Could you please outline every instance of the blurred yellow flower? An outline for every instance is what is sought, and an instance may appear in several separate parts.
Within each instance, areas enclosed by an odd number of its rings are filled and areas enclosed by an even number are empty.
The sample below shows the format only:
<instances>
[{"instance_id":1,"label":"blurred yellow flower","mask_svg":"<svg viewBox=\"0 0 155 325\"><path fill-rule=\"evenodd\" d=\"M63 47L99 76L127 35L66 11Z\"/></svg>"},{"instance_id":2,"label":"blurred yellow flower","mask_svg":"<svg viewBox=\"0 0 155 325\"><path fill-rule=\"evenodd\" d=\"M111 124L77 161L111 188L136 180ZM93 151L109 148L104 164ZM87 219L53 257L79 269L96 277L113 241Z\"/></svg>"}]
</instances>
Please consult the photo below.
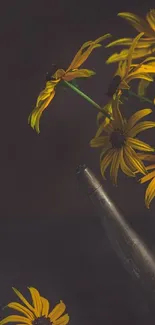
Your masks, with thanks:
<instances>
[{"instance_id":1,"label":"blurred yellow flower","mask_svg":"<svg viewBox=\"0 0 155 325\"><path fill-rule=\"evenodd\" d=\"M59 69L55 72L53 76L51 76L51 80L47 81L46 84L45 88L41 92L38 97L35 108L33 110L29 116L28 121L32 128L35 128L38 134L40 132L39 128L39 124L40 118L43 112L47 107L54 97L55 95L55 89L59 82L63 80L66 81L70 81L76 78L90 77L91 76L95 74L95 72L91 70L85 69L79 69L79 68L88 58L93 50L101 46L100 42L101 42L112 35L108 34L106 34L93 41L89 41L84 43L75 56L72 61L67 70Z\"/></svg>"},{"instance_id":2,"label":"blurred yellow flower","mask_svg":"<svg viewBox=\"0 0 155 325\"><path fill-rule=\"evenodd\" d=\"M147 171L142 161L138 156L135 150L150 152L154 152L155 150L148 144L136 138L137 134L145 130L150 128L155 127L155 122L148 121L140 122L136 124L140 119L152 112L152 109L145 109L138 111L130 117L128 121L123 118L119 108L119 96L112 100L112 104L113 116L114 120L110 122L107 126L101 124L97 133L95 137L91 140L90 145L92 147L103 147L100 156L100 161L101 173L104 179L105 177L105 171L111 163L110 176L113 184L117 185L117 181L119 166L126 175L130 177L134 177L137 171L145 175ZM107 135L101 135L103 131Z\"/></svg>"},{"instance_id":3,"label":"blurred yellow flower","mask_svg":"<svg viewBox=\"0 0 155 325\"><path fill-rule=\"evenodd\" d=\"M145 34L144 35L138 43L133 54L133 59L137 59L151 55L155 52L155 9L151 9L146 15L146 20L145 20L137 15L134 14L129 12L123 12L118 14L118 15L126 20L139 32L143 32ZM123 49L120 53L116 53L112 55L108 58L107 63L111 63L126 59L126 58L128 54L128 49ZM106 47L119 46L130 46L132 43L133 39L131 38L121 38L108 44Z\"/></svg>"},{"instance_id":4,"label":"blurred yellow flower","mask_svg":"<svg viewBox=\"0 0 155 325\"><path fill-rule=\"evenodd\" d=\"M5 318L0 321L0 325L3 325L11 322L12 323L22 324L33 325L64 325L68 324L69 320L69 317L67 313L62 316L66 308L65 304L61 301L54 308L50 313L49 310L49 301L45 298L41 296L37 289L36 289L32 287L28 288L31 294L32 300L32 306L17 289L13 288L13 289L17 295L24 304L24 305L14 302L8 304L7 307L8 307L17 311L24 315L25 316L16 315L12 315Z\"/></svg>"},{"instance_id":5,"label":"blurred yellow flower","mask_svg":"<svg viewBox=\"0 0 155 325\"><path fill-rule=\"evenodd\" d=\"M129 83L134 79L140 79L148 82L152 82L153 80L151 74L147 73L144 68L141 67L142 63L140 64L132 64L132 57L134 50L135 47L141 37L142 37L143 33L141 33L136 36L131 45L126 60L122 61L119 62L118 67L111 84L110 85L108 89L107 95L112 98L110 100L103 108L107 113L112 114L112 104L113 98L114 100L116 96L120 97L122 94L122 90L125 89L129 89L130 87ZM99 112L97 116L97 122L102 118L104 118L104 126L106 126L109 122L110 124L110 120L107 116L106 119L102 113L103 112ZM143 72L141 71L143 68Z\"/></svg>"}]
</instances>

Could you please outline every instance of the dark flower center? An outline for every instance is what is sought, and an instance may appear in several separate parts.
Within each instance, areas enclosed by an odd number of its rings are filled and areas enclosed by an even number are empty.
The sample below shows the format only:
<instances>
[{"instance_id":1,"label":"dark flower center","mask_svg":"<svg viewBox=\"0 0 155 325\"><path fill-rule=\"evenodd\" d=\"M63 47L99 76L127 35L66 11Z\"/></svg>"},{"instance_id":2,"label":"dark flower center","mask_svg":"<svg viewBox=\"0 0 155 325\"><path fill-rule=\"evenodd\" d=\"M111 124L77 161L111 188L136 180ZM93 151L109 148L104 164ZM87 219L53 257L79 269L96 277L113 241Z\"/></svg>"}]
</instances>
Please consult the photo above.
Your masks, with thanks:
<instances>
[{"instance_id":1,"label":"dark flower center","mask_svg":"<svg viewBox=\"0 0 155 325\"><path fill-rule=\"evenodd\" d=\"M37 318L31 323L34 325L51 325L52 324L50 320L50 318L46 318L45 316L42 316Z\"/></svg>"},{"instance_id":2,"label":"dark flower center","mask_svg":"<svg viewBox=\"0 0 155 325\"><path fill-rule=\"evenodd\" d=\"M124 145L125 141L125 137L123 133L122 134L120 130L114 130L116 131L112 132L110 139L110 141L112 145L113 148L120 148Z\"/></svg>"},{"instance_id":3,"label":"dark flower center","mask_svg":"<svg viewBox=\"0 0 155 325\"><path fill-rule=\"evenodd\" d=\"M117 90L119 86L121 81L121 77L118 75L116 75L112 80L108 88L108 90L106 94L107 94L107 96L112 98L115 93Z\"/></svg>"}]
</instances>

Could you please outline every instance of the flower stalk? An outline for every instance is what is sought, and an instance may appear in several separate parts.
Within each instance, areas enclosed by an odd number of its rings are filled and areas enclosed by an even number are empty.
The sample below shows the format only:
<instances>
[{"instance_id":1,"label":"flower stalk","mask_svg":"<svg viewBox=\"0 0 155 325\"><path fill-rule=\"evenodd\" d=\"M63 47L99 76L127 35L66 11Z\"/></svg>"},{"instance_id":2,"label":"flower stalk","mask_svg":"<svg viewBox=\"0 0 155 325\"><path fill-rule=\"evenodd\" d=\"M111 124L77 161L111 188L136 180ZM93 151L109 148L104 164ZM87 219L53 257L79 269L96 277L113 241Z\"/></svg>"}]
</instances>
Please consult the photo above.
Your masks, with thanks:
<instances>
[{"instance_id":1,"label":"flower stalk","mask_svg":"<svg viewBox=\"0 0 155 325\"><path fill-rule=\"evenodd\" d=\"M113 120L112 116L102 108L93 100L87 95L78 88L71 83L67 81L64 80L63 83L66 85L82 97L86 100L92 105L105 115L107 117L111 120Z\"/></svg>"}]
</instances>

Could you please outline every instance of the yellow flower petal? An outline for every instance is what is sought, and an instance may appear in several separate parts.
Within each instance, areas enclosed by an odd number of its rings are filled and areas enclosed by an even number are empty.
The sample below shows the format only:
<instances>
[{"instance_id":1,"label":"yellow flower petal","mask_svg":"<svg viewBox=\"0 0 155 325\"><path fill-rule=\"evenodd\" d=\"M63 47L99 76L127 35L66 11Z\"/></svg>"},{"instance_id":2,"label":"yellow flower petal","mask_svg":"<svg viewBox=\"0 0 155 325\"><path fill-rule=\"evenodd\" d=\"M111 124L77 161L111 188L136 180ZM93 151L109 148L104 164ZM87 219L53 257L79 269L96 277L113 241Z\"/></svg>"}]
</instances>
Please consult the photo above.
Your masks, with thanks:
<instances>
[{"instance_id":1,"label":"yellow flower petal","mask_svg":"<svg viewBox=\"0 0 155 325\"><path fill-rule=\"evenodd\" d=\"M100 154L100 165L102 161L104 156L106 155L104 154L112 148L111 143L110 143L106 145L102 150Z\"/></svg>"},{"instance_id":2,"label":"yellow flower petal","mask_svg":"<svg viewBox=\"0 0 155 325\"><path fill-rule=\"evenodd\" d=\"M152 38L142 37L138 42L136 46L136 49L141 48L147 48L151 46L155 43L155 38ZM112 42L105 46L107 48L114 46L122 46L122 45L126 46L130 46L133 41L133 38L122 38Z\"/></svg>"},{"instance_id":3,"label":"yellow flower petal","mask_svg":"<svg viewBox=\"0 0 155 325\"><path fill-rule=\"evenodd\" d=\"M53 91L53 93L49 96L47 100L40 105L39 107L35 107L33 111L31 113L28 118L28 122L34 130L34 128L35 128L37 132L37 133L41 133L40 132L39 124L41 116L43 112L47 107L54 97L55 95L55 91Z\"/></svg>"},{"instance_id":4,"label":"yellow flower petal","mask_svg":"<svg viewBox=\"0 0 155 325\"><path fill-rule=\"evenodd\" d=\"M80 59L83 52L83 50L84 50L92 44L92 41L88 41L84 43L78 51L77 53L73 59L71 63L66 71L67 72L71 70L75 69L76 65L78 64L79 60Z\"/></svg>"},{"instance_id":5,"label":"yellow flower petal","mask_svg":"<svg viewBox=\"0 0 155 325\"><path fill-rule=\"evenodd\" d=\"M12 287L13 290L17 295L20 299L28 308L29 309L34 313L34 308L33 308L31 304L30 306L30 304L25 298L16 288Z\"/></svg>"},{"instance_id":6,"label":"yellow flower petal","mask_svg":"<svg viewBox=\"0 0 155 325\"><path fill-rule=\"evenodd\" d=\"M64 325L68 324L69 320L69 316L70 315L66 314L65 315L56 320L55 320L53 324L56 325Z\"/></svg>"},{"instance_id":7,"label":"yellow flower petal","mask_svg":"<svg viewBox=\"0 0 155 325\"><path fill-rule=\"evenodd\" d=\"M151 82L155 81L154 80L149 74L145 73L140 73L136 71L136 72L130 74L129 72L129 75L126 79L126 80L128 83L132 80L137 79L141 79L150 83Z\"/></svg>"},{"instance_id":8,"label":"yellow flower petal","mask_svg":"<svg viewBox=\"0 0 155 325\"><path fill-rule=\"evenodd\" d=\"M135 175L133 171L129 168L125 162L124 157L124 148L122 148L121 152L120 163L120 167L123 173L130 177L135 177Z\"/></svg>"},{"instance_id":9,"label":"yellow flower petal","mask_svg":"<svg viewBox=\"0 0 155 325\"><path fill-rule=\"evenodd\" d=\"M127 62L126 77L128 74L130 69L131 63L132 65L132 60L134 49L135 49L137 44L139 40L144 34L145 33L141 33L137 35L134 39L132 43L130 48L129 49L128 55L127 58Z\"/></svg>"},{"instance_id":10,"label":"yellow flower petal","mask_svg":"<svg viewBox=\"0 0 155 325\"><path fill-rule=\"evenodd\" d=\"M87 59L90 55L92 51L96 48L101 46L100 42L111 36L111 34L106 34L93 41L89 41L85 43L84 43L75 56L71 63L66 72L71 70L79 68ZM84 48L85 50L87 46L88 48L88 49L83 52Z\"/></svg>"},{"instance_id":11,"label":"yellow flower petal","mask_svg":"<svg viewBox=\"0 0 155 325\"><path fill-rule=\"evenodd\" d=\"M146 168L145 167L143 163L139 158L135 151L133 150L135 149L133 149L127 145L125 146L124 147L124 158L125 162L131 170L132 171L138 171L143 174L147 174Z\"/></svg>"},{"instance_id":12,"label":"yellow flower petal","mask_svg":"<svg viewBox=\"0 0 155 325\"><path fill-rule=\"evenodd\" d=\"M66 73L64 69L58 69L53 76L53 78L54 78L60 81L60 80L65 74ZM53 80L52 81L53 83Z\"/></svg>"},{"instance_id":13,"label":"yellow flower petal","mask_svg":"<svg viewBox=\"0 0 155 325\"><path fill-rule=\"evenodd\" d=\"M74 71L68 72L64 75L63 80L70 81L76 78L79 78L90 77L96 74L94 71L86 69L79 69L78 71L78 69Z\"/></svg>"},{"instance_id":14,"label":"yellow flower petal","mask_svg":"<svg viewBox=\"0 0 155 325\"><path fill-rule=\"evenodd\" d=\"M121 151L123 150L122 147L119 151L119 149L114 152L111 164L110 172L110 176L113 184L116 185L117 185L117 181L119 166L120 165Z\"/></svg>"},{"instance_id":15,"label":"yellow flower petal","mask_svg":"<svg viewBox=\"0 0 155 325\"><path fill-rule=\"evenodd\" d=\"M151 165L150 165L146 167L146 169L147 171L153 169L155 169L155 164Z\"/></svg>"},{"instance_id":16,"label":"yellow flower petal","mask_svg":"<svg viewBox=\"0 0 155 325\"><path fill-rule=\"evenodd\" d=\"M123 60L127 60L126 59L128 55L128 51L130 50L127 49L122 50L120 53L115 53L113 54L107 59L106 64L109 64L118 62ZM151 55L155 50L154 48L154 51L152 47L148 46L147 48L137 49L134 50L132 57L132 59L137 59L142 58L146 56Z\"/></svg>"},{"instance_id":17,"label":"yellow flower petal","mask_svg":"<svg viewBox=\"0 0 155 325\"><path fill-rule=\"evenodd\" d=\"M106 132L105 131L106 126L110 123L109 118L104 118L106 119L102 122L97 131L95 137L99 137L102 133L102 132ZM108 137L107 137L108 139L110 138Z\"/></svg>"},{"instance_id":18,"label":"yellow flower petal","mask_svg":"<svg viewBox=\"0 0 155 325\"><path fill-rule=\"evenodd\" d=\"M144 122L140 122L131 129L130 130L128 133L128 136L133 137L134 137L141 132L148 129L155 127L155 122L149 121L142 121Z\"/></svg>"},{"instance_id":19,"label":"yellow flower petal","mask_svg":"<svg viewBox=\"0 0 155 325\"><path fill-rule=\"evenodd\" d=\"M147 14L146 17L146 18L153 31L155 31L155 9L150 10Z\"/></svg>"},{"instance_id":20,"label":"yellow flower petal","mask_svg":"<svg viewBox=\"0 0 155 325\"><path fill-rule=\"evenodd\" d=\"M155 155L151 154L142 153L138 153L138 157L142 160L147 161L151 161L151 162L155 161Z\"/></svg>"},{"instance_id":21,"label":"yellow flower petal","mask_svg":"<svg viewBox=\"0 0 155 325\"><path fill-rule=\"evenodd\" d=\"M101 169L101 173L103 178L105 179L105 176L104 175L106 170L110 164L112 160L115 150L116 149L113 149L109 150L107 154L105 156L101 162L101 167L100 165Z\"/></svg>"},{"instance_id":22,"label":"yellow flower petal","mask_svg":"<svg viewBox=\"0 0 155 325\"><path fill-rule=\"evenodd\" d=\"M153 170L153 171L144 176L140 179L140 183L142 184L150 180L155 177L155 170ZM152 166L155 166L155 165L151 165L151 169L155 168ZM147 166L146 169L148 170Z\"/></svg>"},{"instance_id":23,"label":"yellow flower petal","mask_svg":"<svg viewBox=\"0 0 155 325\"><path fill-rule=\"evenodd\" d=\"M155 196L155 176L149 184L146 190L145 197L145 203L147 208L151 207L150 206L151 201L152 201Z\"/></svg>"},{"instance_id":24,"label":"yellow flower petal","mask_svg":"<svg viewBox=\"0 0 155 325\"><path fill-rule=\"evenodd\" d=\"M41 296L42 308L42 316L48 317L49 309L49 302L46 298L42 297Z\"/></svg>"},{"instance_id":25,"label":"yellow flower petal","mask_svg":"<svg viewBox=\"0 0 155 325\"><path fill-rule=\"evenodd\" d=\"M154 148L153 148L148 144L138 139L135 139L131 137L128 137L126 143L127 145L133 147L131 148L143 151L147 151L154 152L155 150Z\"/></svg>"},{"instance_id":26,"label":"yellow flower petal","mask_svg":"<svg viewBox=\"0 0 155 325\"><path fill-rule=\"evenodd\" d=\"M91 140L90 142L90 146L93 147L101 147L106 145L109 141L109 136L99 136L101 137L96 137Z\"/></svg>"},{"instance_id":27,"label":"yellow flower petal","mask_svg":"<svg viewBox=\"0 0 155 325\"><path fill-rule=\"evenodd\" d=\"M140 32L144 32L147 36L152 37L154 36L153 32L149 25L144 19L139 17L139 16L129 12L120 12L122 13L118 13L118 17L119 16L127 20L134 28Z\"/></svg>"},{"instance_id":28,"label":"yellow flower petal","mask_svg":"<svg viewBox=\"0 0 155 325\"><path fill-rule=\"evenodd\" d=\"M61 301L60 302L60 303L56 305L54 309L50 313L48 316L50 318L51 322L55 322L64 312L66 308L65 304Z\"/></svg>"},{"instance_id":29,"label":"yellow flower petal","mask_svg":"<svg viewBox=\"0 0 155 325\"><path fill-rule=\"evenodd\" d=\"M152 111L151 109L145 108L147 109L140 110L133 114L129 119L125 128L125 134L127 134L130 129L131 131L131 129L139 120L147 115L149 115Z\"/></svg>"},{"instance_id":30,"label":"yellow flower petal","mask_svg":"<svg viewBox=\"0 0 155 325\"><path fill-rule=\"evenodd\" d=\"M124 125L125 127L124 121L121 114L119 107L119 99L117 96L116 99L113 99L112 107L113 117L114 119L111 123L114 130L116 130L114 129L124 130Z\"/></svg>"},{"instance_id":31,"label":"yellow flower petal","mask_svg":"<svg viewBox=\"0 0 155 325\"><path fill-rule=\"evenodd\" d=\"M12 316L9 316L0 321L0 324L2 325L6 324L10 322L21 322L21 323L30 325L32 324L31 320L22 316L14 315L10 315Z\"/></svg>"},{"instance_id":32,"label":"yellow flower petal","mask_svg":"<svg viewBox=\"0 0 155 325\"><path fill-rule=\"evenodd\" d=\"M40 317L42 312L42 303L40 295L37 289L33 288L34 287L30 287L28 288L31 294L34 308L34 313L36 317Z\"/></svg>"},{"instance_id":33,"label":"yellow flower petal","mask_svg":"<svg viewBox=\"0 0 155 325\"><path fill-rule=\"evenodd\" d=\"M146 90L148 87L150 83L150 81L142 79L142 80L139 81L138 88L138 92L137 90L138 95L142 97L143 96L145 96L146 92Z\"/></svg>"},{"instance_id":34,"label":"yellow flower petal","mask_svg":"<svg viewBox=\"0 0 155 325\"><path fill-rule=\"evenodd\" d=\"M29 319L34 320L34 314L27 308L18 303L14 302L13 302L11 303L10 303L7 305L8 307L18 311L22 313L28 317Z\"/></svg>"}]
</instances>

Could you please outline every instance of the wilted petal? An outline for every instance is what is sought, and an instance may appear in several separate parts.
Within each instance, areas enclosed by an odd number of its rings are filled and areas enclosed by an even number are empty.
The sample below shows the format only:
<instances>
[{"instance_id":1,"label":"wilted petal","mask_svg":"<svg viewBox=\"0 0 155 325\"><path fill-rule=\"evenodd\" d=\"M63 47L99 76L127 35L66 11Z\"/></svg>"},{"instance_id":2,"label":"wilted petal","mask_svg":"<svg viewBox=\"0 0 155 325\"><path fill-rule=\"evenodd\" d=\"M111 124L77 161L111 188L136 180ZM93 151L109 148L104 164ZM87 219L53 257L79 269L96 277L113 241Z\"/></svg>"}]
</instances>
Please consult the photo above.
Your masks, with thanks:
<instances>
[{"instance_id":1,"label":"wilted petal","mask_svg":"<svg viewBox=\"0 0 155 325\"><path fill-rule=\"evenodd\" d=\"M118 17L119 16L127 20L134 28L140 32L144 32L147 36L152 37L154 36L154 34L151 28L147 22L142 18L137 15L134 14L129 12L121 12L123 13L118 13Z\"/></svg>"},{"instance_id":2,"label":"wilted petal","mask_svg":"<svg viewBox=\"0 0 155 325\"><path fill-rule=\"evenodd\" d=\"M127 49L122 50L120 53L115 53L113 54L107 59L106 64L114 63L124 60L126 60L128 55L128 51L130 50ZM147 44L149 45L147 48L137 49L135 49L132 56L132 59L137 59L145 57L152 54L153 53L153 49L150 45L151 44Z\"/></svg>"},{"instance_id":3,"label":"wilted petal","mask_svg":"<svg viewBox=\"0 0 155 325\"><path fill-rule=\"evenodd\" d=\"M127 76L129 72L131 64L132 64L133 53L139 40L144 34L145 33L141 33L139 34L134 38L130 48L129 49L128 55L127 58L127 64L126 75L124 76Z\"/></svg>"},{"instance_id":4,"label":"wilted petal","mask_svg":"<svg viewBox=\"0 0 155 325\"><path fill-rule=\"evenodd\" d=\"M142 97L143 96L145 96L146 92L147 89L150 83L150 81L142 79L142 80L139 81L138 88L138 92L137 90L138 95Z\"/></svg>"},{"instance_id":5,"label":"wilted petal","mask_svg":"<svg viewBox=\"0 0 155 325\"><path fill-rule=\"evenodd\" d=\"M136 49L147 48L153 45L154 43L155 45L155 38L145 38L147 37L143 38L143 36L138 42L136 46ZM122 38L112 42L105 46L107 48L114 46L122 46L122 45L126 46L130 46L133 40L133 38Z\"/></svg>"},{"instance_id":6,"label":"wilted petal","mask_svg":"<svg viewBox=\"0 0 155 325\"><path fill-rule=\"evenodd\" d=\"M90 41L83 44L83 45L77 53L71 63L67 70L67 72L71 70L79 68L87 59L90 55L92 51L96 48L101 46L100 42L111 36L111 34L105 34L94 41ZM83 50L85 50L84 52L83 54ZM88 47L88 49L85 48Z\"/></svg>"},{"instance_id":7,"label":"wilted petal","mask_svg":"<svg viewBox=\"0 0 155 325\"><path fill-rule=\"evenodd\" d=\"M70 81L76 78L90 77L96 74L94 71L86 69L80 69L78 70L77 68L77 70L69 72L66 73L62 79L68 81Z\"/></svg>"},{"instance_id":8,"label":"wilted petal","mask_svg":"<svg viewBox=\"0 0 155 325\"><path fill-rule=\"evenodd\" d=\"M55 90L54 90L47 100L42 103L37 107L35 107L33 111L31 113L28 118L28 122L34 130L34 128L35 128L38 134L40 132L39 125L40 119L43 112L47 107L54 97L55 95Z\"/></svg>"},{"instance_id":9,"label":"wilted petal","mask_svg":"<svg viewBox=\"0 0 155 325\"><path fill-rule=\"evenodd\" d=\"M147 13L146 18L149 24L153 30L154 32L155 30L155 9L152 9Z\"/></svg>"},{"instance_id":10,"label":"wilted petal","mask_svg":"<svg viewBox=\"0 0 155 325\"><path fill-rule=\"evenodd\" d=\"M116 129L124 130L124 121L121 114L119 107L119 98L117 97L113 99L112 106L112 110L113 114L112 114L114 119L111 123L113 127L114 131Z\"/></svg>"}]
</instances>

